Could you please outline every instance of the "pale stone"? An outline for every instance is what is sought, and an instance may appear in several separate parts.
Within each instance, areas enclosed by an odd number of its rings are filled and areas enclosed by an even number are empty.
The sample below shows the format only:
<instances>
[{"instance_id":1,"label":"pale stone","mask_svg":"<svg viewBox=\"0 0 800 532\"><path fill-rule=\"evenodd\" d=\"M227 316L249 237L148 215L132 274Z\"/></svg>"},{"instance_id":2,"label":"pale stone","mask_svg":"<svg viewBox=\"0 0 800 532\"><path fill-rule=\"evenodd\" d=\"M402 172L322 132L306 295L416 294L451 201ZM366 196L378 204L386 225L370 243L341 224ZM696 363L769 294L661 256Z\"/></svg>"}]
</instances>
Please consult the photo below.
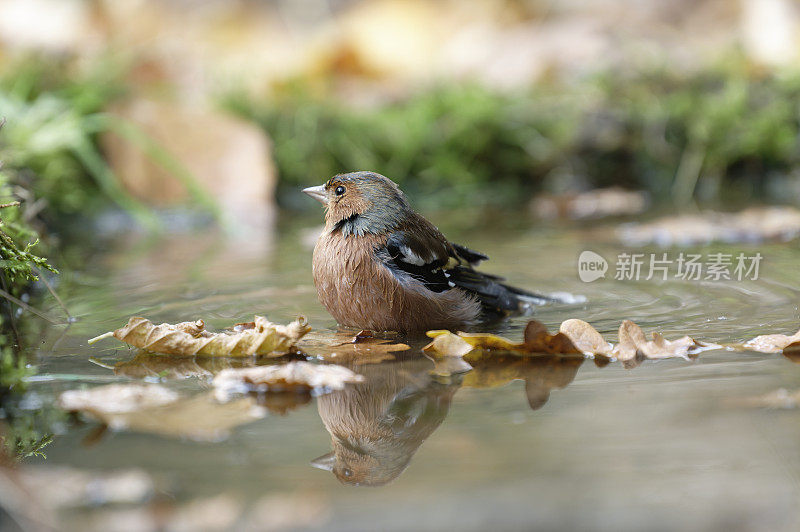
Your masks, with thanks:
<instances>
[{"instance_id":1,"label":"pale stone","mask_svg":"<svg viewBox=\"0 0 800 532\"><path fill-rule=\"evenodd\" d=\"M142 130L151 140L170 154L190 172L199 185L222 209L224 217L245 228L265 229L274 216L274 194L277 178L271 155L269 138L256 125L216 111L191 108L143 99L137 99L111 111ZM180 180L156 163L139 145L114 133L106 133L101 140L111 167L129 193L148 204L161 207L175 207L192 203L190 193Z\"/></svg>"}]
</instances>

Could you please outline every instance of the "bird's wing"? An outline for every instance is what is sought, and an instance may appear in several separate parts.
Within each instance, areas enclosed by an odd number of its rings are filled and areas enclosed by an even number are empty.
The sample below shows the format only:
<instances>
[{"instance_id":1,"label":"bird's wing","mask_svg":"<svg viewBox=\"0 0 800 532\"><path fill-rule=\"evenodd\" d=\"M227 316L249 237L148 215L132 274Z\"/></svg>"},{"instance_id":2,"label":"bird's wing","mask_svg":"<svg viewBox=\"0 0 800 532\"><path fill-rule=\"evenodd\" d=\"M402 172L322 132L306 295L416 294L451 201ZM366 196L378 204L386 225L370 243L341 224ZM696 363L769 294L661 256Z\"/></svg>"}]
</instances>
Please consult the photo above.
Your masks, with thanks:
<instances>
[{"instance_id":1,"label":"bird's wing","mask_svg":"<svg viewBox=\"0 0 800 532\"><path fill-rule=\"evenodd\" d=\"M522 311L534 304L543 304L551 299L503 284L503 278L476 271L473 267L480 262L489 259L486 255L457 244L451 244L432 224L418 217L388 236L385 246L378 250L378 255L384 263L401 282L419 282L430 291L438 293L457 287L475 295L485 307L500 311Z\"/></svg>"},{"instance_id":2,"label":"bird's wing","mask_svg":"<svg viewBox=\"0 0 800 532\"><path fill-rule=\"evenodd\" d=\"M448 279L447 265L451 257L449 246L446 240L433 227L434 231L419 231L401 230L393 232L388 238L384 247L378 253L384 263L401 281L408 280L419 282L426 288L436 293L448 290L454 286Z\"/></svg>"}]
</instances>

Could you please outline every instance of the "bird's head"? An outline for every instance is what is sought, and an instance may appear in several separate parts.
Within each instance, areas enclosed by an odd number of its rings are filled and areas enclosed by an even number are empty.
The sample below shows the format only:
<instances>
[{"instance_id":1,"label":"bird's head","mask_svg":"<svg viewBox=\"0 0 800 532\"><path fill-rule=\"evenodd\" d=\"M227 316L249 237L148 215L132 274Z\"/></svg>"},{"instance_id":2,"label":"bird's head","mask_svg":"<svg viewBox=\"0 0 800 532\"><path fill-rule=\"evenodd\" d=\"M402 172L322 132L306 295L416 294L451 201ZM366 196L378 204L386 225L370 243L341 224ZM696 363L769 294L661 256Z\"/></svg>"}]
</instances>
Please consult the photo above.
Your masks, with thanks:
<instances>
[{"instance_id":1,"label":"bird's head","mask_svg":"<svg viewBox=\"0 0 800 532\"><path fill-rule=\"evenodd\" d=\"M302 191L326 206L326 224L329 230L340 229L346 234L362 235L368 233L379 234L396 227L410 208L408 201L403 193L394 182L382 175L368 171L335 175L323 185L307 188Z\"/></svg>"}]
</instances>

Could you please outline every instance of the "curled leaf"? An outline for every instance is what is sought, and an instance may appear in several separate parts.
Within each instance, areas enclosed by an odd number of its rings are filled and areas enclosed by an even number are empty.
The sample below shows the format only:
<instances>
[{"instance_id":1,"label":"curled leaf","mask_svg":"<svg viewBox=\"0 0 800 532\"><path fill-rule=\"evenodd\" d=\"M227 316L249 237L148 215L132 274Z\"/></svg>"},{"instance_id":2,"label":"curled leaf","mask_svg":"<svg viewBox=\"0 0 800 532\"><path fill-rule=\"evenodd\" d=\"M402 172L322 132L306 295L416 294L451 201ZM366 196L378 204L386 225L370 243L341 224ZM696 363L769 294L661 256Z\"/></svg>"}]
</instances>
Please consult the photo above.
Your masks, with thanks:
<instances>
[{"instance_id":1,"label":"curled leaf","mask_svg":"<svg viewBox=\"0 0 800 532\"><path fill-rule=\"evenodd\" d=\"M615 356L627 367L632 366L645 359L682 358L686 359L704 350L720 348L718 345L699 342L688 336L672 341L666 340L661 333L652 332L652 340L648 340L640 327L630 320L626 320L620 325L619 334L619 342L614 351Z\"/></svg>"},{"instance_id":2,"label":"curled leaf","mask_svg":"<svg viewBox=\"0 0 800 532\"><path fill-rule=\"evenodd\" d=\"M561 323L559 331L568 337L577 348L586 355L601 355L612 356L613 346L605 340L601 334L593 327L588 323L579 319L569 319Z\"/></svg>"},{"instance_id":3,"label":"curled leaf","mask_svg":"<svg viewBox=\"0 0 800 532\"><path fill-rule=\"evenodd\" d=\"M434 340L422 349L427 353L437 354L446 357L462 357L469 353L473 349L473 345L460 336L452 333L446 330L435 330L425 333Z\"/></svg>"},{"instance_id":4,"label":"curled leaf","mask_svg":"<svg viewBox=\"0 0 800 532\"><path fill-rule=\"evenodd\" d=\"M624 320L620 325L618 333L618 343L614 350L614 356L627 367L635 365L643 359L643 353L639 352L639 347L647 343L647 340L642 329L636 324L629 320Z\"/></svg>"},{"instance_id":5,"label":"curled leaf","mask_svg":"<svg viewBox=\"0 0 800 532\"><path fill-rule=\"evenodd\" d=\"M92 343L111 335L128 344L148 351L183 356L226 356L237 357L261 355L272 356L281 356L290 352L296 344L310 329L303 316L286 326L272 323L260 316L256 316L253 324L237 324L237 331L214 333L207 331L203 321L155 325L143 317L132 317L125 327L91 339L88 343Z\"/></svg>"},{"instance_id":6,"label":"curled leaf","mask_svg":"<svg viewBox=\"0 0 800 532\"><path fill-rule=\"evenodd\" d=\"M568 336L561 332L551 335L548 332L544 324L535 320L530 320L526 327L524 335L524 347L529 352L552 354L581 354L581 350L577 348Z\"/></svg>"},{"instance_id":7,"label":"curled leaf","mask_svg":"<svg viewBox=\"0 0 800 532\"><path fill-rule=\"evenodd\" d=\"M794 349L792 344L800 343L800 331L791 336L780 334L774 334L758 336L743 344L743 347L750 350L765 353L777 353L792 347L792 352Z\"/></svg>"},{"instance_id":8,"label":"curled leaf","mask_svg":"<svg viewBox=\"0 0 800 532\"><path fill-rule=\"evenodd\" d=\"M672 341L666 339L659 333L654 332L649 341L641 328L630 320L624 320L619 329L619 342L616 347L606 341L600 333L587 322L577 319L569 319L562 323L557 334L550 335L543 323L533 320L526 325L523 343L516 344L504 338L492 334L458 333L438 330L426 332L434 340L424 348L425 352L434 357L463 357L474 366L476 361L502 354L524 355L531 354L547 354L566 355L581 354L594 357L599 366L605 365L615 358L630 368L643 360L675 357L686 358L707 349L718 349L719 345L702 343L688 336Z\"/></svg>"},{"instance_id":9,"label":"curled leaf","mask_svg":"<svg viewBox=\"0 0 800 532\"><path fill-rule=\"evenodd\" d=\"M347 383L356 383L364 381L363 377L342 366L317 364L306 362L291 362L287 364L270 366L260 366L248 368L230 368L222 371L214 378L213 383L216 397L222 401L228 400L233 394L253 392L301 392L318 394L343 389Z\"/></svg>"},{"instance_id":10,"label":"curled leaf","mask_svg":"<svg viewBox=\"0 0 800 532\"><path fill-rule=\"evenodd\" d=\"M488 351L507 352L519 354L581 354L581 352L566 335L560 332L550 336L542 322L531 320L526 327L523 343L515 343L505 338L491 334L460 332L456 335L448 331L436 330L425 333L434 340L422 349L432 355L462 357L474 354L477 349Z\"/></svg>"}]
</instances>

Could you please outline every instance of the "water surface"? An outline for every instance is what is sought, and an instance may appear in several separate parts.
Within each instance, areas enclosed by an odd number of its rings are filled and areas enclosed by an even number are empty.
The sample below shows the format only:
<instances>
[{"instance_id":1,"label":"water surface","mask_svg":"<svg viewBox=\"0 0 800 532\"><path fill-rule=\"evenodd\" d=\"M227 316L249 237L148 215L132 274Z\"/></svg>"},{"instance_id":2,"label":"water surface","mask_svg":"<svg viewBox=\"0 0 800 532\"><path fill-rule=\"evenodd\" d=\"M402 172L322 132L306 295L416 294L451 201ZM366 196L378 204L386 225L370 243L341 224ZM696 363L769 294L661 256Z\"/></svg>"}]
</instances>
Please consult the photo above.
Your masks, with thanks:
<instances>
[{"instance_id":1,"label":"water surface","mask_svg":"<svg viewBox=\"0 0 800 532\"><path fill-rule=\"evenodd\" d=\"M206 442L133 430L98 434L96 423L66 420L57 424L54 442L45 448L46 458L27 458L23 472L66 467L98 473L135 468L152 478L154 490L141 502L122 504L84 503L58 511L61 527L75 529L180 527L174 515L182 509L208 508L221 522L206 521L204 525L258 529L421 530L797 530L800 525L800 411L743 407L740 400L781 389L800 389L800 367L782 356L723 350L704 353L696 360L647 361L632 369L573 358L504 359L450 379L432 378L433 363L422 355L420 339L409 339L413 349L382 363L351 366L368 378L366 384L313 399L271 404L268 416L233 428L228 437ZM126 236L99 253L63 282L63 298L78 321L69 327L50 327L33 355L40 371L30 388L34 404L46 410L63 390L145 377L189 396L209 393L209 376L225 362L132 363L116 371L108 368L133 360L137 353L111 340L89 348L85 339L122 325L131 314L169 322L203 318L210 328L219 328L263 314L280 323L304 313L316 331L332 335L336 325L318 302L311 282L308 222L282 221L274 236L235 241L208 234L179 235L153 241ZM648 331L726 343L770 332L792 333L798 329L797 246L788 244L730 245L697 248L697 252L762 252L761 279L741 282L613 281L613 263L606 279L584 284L577 278L576 259L587 248L611 260L625 250L603 227L552 227L500 220L482 227L460 215L439 226L451 239L487 253L492 259L483 267L529 289L582 294L586 303L541 307L535 316L553 330L566 318L584 318L613 342L622 319L632 319ZM520 339L526 319L516 318L492 327L494 332Z\"/></svg>"}]
</instances>

